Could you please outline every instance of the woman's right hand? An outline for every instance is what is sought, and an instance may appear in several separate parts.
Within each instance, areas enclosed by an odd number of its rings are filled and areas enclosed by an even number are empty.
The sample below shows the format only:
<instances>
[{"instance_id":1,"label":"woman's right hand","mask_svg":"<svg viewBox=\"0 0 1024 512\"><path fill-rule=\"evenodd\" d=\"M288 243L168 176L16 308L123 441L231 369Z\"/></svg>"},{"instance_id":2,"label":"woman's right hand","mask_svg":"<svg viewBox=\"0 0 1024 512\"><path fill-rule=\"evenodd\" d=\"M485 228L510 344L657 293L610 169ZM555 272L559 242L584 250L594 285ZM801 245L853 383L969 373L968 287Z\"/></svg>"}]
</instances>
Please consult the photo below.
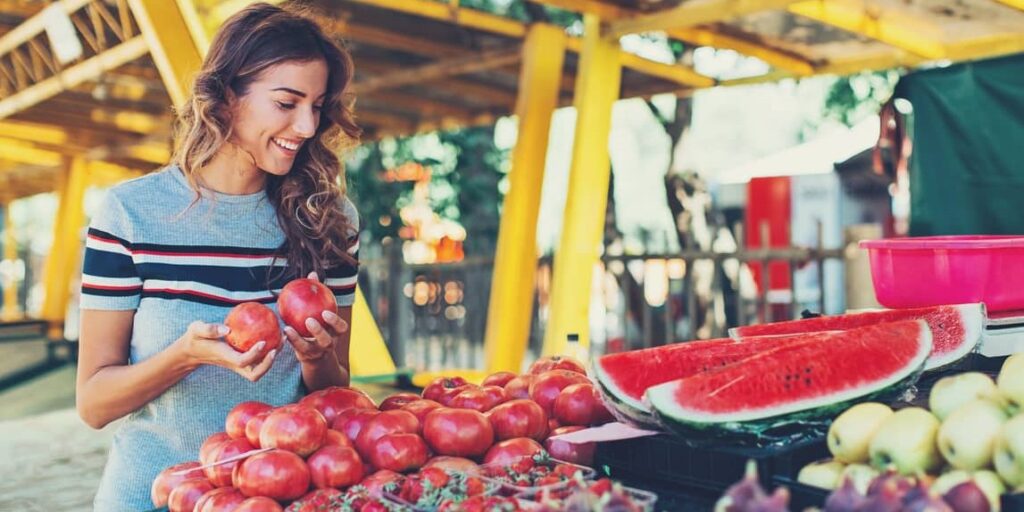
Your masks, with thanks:
<instances>
[{"instance_id":1,"label":"woman's right hand","mask_svg":"<svg viewBox=\"0 0 1024 512\"><path fill-rule=\"evenodd\" d=\"M277 353L276 349L269 352L261 359L261 355L265 342L261 341L243 353L238 352L225 342L220 339L229 332L229 327L218 324L209 324L199 321L195 321L190 324L187 331L178 341L181 345L188 360L189 365L193 367L202 364L211 364L229 369L253 382L258 381L270 368Z\"/></svg>"}]
</instances>

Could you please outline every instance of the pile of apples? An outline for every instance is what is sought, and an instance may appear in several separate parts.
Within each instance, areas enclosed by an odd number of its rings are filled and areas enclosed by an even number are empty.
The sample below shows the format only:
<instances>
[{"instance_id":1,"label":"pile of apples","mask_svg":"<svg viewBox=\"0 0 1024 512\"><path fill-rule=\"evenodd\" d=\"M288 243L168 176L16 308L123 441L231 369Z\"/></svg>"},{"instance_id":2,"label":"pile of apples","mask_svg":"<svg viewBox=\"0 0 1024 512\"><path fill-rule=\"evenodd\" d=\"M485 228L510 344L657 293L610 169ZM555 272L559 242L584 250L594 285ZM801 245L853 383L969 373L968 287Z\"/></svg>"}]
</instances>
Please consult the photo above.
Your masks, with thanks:
<instances>
[{"instance_id":1,"label":"pile of apples","mask_svg":"<svg viewBox=\"0 0 1024 512\"><path fill-rule=\"evenodd\" d=\"M353 488L377 490L427 466L463 472L473 471L478 463L505 465L546 452L556 459L587 466L593 463L594 444L571 444L550 437L613 421L580 362L568 357L544 357L535 362L525 375L502 372L490 375L478 386L458 377L434 379L420 394L396 393L377 404L365 393L354 388L334 387L311 393L296 403L276 407L260 402L243 402L234 407L226 417L224 431L213 434L202 444L197 461L178 464L164 470L153 482L151 497L155 507L168 506L170 512L276 512L295 502L288 510L304 510L298 504L317 501L312 493Z\"/></svg>"},{"instance_id":2,"label":"pile of apples","mask_svg":"<svg viewBox=\"0 0 1024 512\"><path fill-rule=\"evenodd\" d=\"M1000 509L1000 496L1008 490L1024 491L1024 353L1008 357L995 380L981 372L964 373L943 378L936 382L929 396L929 409L910 407L894 411L885 404L864 403L853 406L838 416L830 427L827 442L833 459L810 464L800 471L797 481L827 489L851 488L864 495L871 483L888 471L911 478L910 484L899 484L908 488L926 485L933 495L943 498L951 510L968 512L996 511Z\"/></svg>"}]
</instances>

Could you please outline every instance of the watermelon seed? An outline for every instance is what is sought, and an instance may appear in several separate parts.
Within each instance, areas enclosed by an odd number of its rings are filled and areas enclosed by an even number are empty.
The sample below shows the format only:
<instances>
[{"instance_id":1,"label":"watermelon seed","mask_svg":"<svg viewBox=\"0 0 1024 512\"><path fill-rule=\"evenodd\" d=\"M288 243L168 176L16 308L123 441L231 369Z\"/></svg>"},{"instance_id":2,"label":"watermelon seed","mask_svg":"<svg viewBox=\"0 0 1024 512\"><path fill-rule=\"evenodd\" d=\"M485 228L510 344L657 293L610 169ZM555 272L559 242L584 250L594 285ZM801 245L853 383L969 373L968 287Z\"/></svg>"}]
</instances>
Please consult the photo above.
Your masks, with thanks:
<instances>
[{"instance_id":1,"label":"watermelon seed","mask_svg":"<svg viewBox=\"0 0 1024 512\"><path fill-rule=\"evenodd\" d=\"M811 379L807 378L805 381L806 385L810 386L811 384Z\"/></svg>"}]
</instances>

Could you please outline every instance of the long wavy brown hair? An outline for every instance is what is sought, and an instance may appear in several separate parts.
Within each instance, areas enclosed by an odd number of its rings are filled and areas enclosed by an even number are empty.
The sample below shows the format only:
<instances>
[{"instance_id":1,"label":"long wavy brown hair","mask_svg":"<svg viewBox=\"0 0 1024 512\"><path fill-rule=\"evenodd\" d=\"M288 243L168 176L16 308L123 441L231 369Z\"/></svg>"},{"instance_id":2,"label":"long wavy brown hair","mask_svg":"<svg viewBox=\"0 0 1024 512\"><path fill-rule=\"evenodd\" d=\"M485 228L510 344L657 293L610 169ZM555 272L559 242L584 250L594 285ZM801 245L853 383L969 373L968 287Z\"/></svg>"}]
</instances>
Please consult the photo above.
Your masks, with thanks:
<instances>
[{"instance_id":1,"label":"long wavy brown hair","mask_svg":"<svg viewBox=\"0 0 1024 512\"><path fill-rule=\"evenodd\" d=\"M315 135L302 146L289 173L283 176L268 175L266 187L268 198L275 208L278 222L286 237L279 253L288 260L288 274L303 277L313 270L323 277L326 268L355 261L346 251L355 241L355 219L347 219L341 207L345 193L344 172L338 154L358 141L360 130L354 121L347 89L353 78L353 62L348 52L328 36L316 21L312 12L291 6L280 7L257 2L228 19L214 37L201 69L195 78L190 98L178 112L175 127L175 148L173 160L182 170L195 191L199 190L195 172L209 164L232 136L232 114L228 97L241 98L265 70L280 63L324 60L328 68L328 80L320 121Z\"/></svg>"}]
</instances>

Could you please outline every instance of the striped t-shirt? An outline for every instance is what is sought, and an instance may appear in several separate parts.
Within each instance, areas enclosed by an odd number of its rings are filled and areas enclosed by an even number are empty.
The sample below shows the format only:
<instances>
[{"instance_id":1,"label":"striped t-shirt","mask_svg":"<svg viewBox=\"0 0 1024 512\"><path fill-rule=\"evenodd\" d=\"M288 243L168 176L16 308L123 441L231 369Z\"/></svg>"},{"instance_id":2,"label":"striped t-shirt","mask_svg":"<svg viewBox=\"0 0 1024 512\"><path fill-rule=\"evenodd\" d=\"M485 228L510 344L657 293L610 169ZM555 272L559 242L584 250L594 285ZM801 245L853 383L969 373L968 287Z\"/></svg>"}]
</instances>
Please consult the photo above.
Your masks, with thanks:
<instances>
[{"instance_id":1,"label":"striped t-shirt","mask_svg":"<svg viewBox=\"0 0 1024 512\"><path fill-rule=\"evenodd\" d=\"M82 309L135 311L129 363L138 363L160 352L185 333L190 322L222 323L231 306L248 301L262 302L276 310L275 294L290 279L274 268L288 264L281 256L274 258L285 239L265 192L246 195L227 195L206 190L198 203L182 171L175 165L111 188L88 229L80 304ZM203 365L154 400L126 417L118 426L94 506L97 511L110 512L150 510L150 485L160 470L175 463L197 460L200 445L208 435L223 430L226 413L240 401L257 400L277 405L294 401L302 394L301 368L289 343L284 343L271 369L255 384L227 369ZM358 267L346 264L329 270L324 282L335 292L340 307L353 304ZM346 217L355 225L358 213L346 198L343 206ZM358 256L358 243L354 229L350 254Z\"/></svg>"}]
</instances>

